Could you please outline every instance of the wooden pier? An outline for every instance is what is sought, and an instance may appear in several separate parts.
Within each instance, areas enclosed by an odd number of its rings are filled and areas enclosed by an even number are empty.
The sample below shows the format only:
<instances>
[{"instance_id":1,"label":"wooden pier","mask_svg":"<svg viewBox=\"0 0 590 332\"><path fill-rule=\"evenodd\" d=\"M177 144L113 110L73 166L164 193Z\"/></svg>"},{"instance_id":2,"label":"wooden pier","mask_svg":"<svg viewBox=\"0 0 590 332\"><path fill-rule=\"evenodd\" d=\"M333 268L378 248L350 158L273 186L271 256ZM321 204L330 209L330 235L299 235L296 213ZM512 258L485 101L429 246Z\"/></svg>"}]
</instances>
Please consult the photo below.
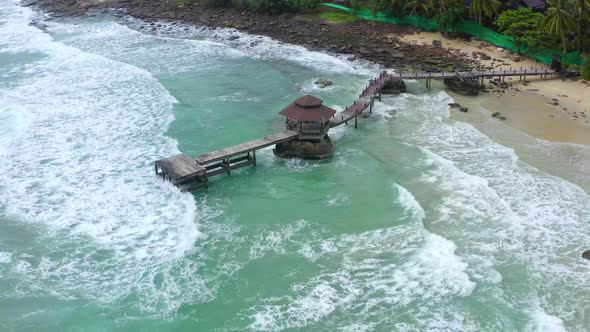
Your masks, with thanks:
<instances>
[{"instance_id":1,"label":"wooden pier","mask_svg":"<svg viewBox=\"0 0 590 332\"><path fill-rule=\"evenodd\" d=\"M222 174L231 174L231 170L251 165L256 166L256 151L266 147L297 139L309 139L309 135L301 125L297 131L287 125L288 130L262 138L198 156L194 158L182 154L156 161L155 166L155 171L157 175L179 187L184 191L191 191L209 186L209 177ZM393 80L420 79L426 80L426 86L430 88L432 79L443 79L453 77L458 77L462 79L480 79L482 86L484 78L493 78L498 77L501 81L510 76L517 76L522 80L529 76L547 77L559 73L548 69L522 69L516 70L469 72L423 72L391 74L384 72L368 84L351 106L325 120L325 124L331 128L353 121L357 129L359 115L368 109L371 113L376 99L381 100L381 92L388 82ZM309 101L310 96L306 97L298 100ZM317 106L321 108L321 100L311 97L320 102Z\"/></svg>"},{"instance_id":2,"label":"wooden pier","mask_svg":"<svg viewBox=\"0 0 590 332\"><path fill-rule=\"evenodd\" d=\"M256 150L297 138L299 133L292 131L286 131L281 133L276 134L216 151L204 154L192 159L184 154L177 155L166 159L155 161L155 168L156 174L169 181L185 191L191 191L208 186L208 178L220 174L231 174L232 170L250 165L256 166Z\"/></svg>"},{"instance_id":3,"label":"wooden pier","mask_svg":"<svg viewBox=\"0 0 590 332\"><path fill-rule=\"evenodd\" d=\"M427 88L430 88L432 79L442 79L456 77L463 79L479 79L482 86L483 86L485 78L496 78L503 82L506 77L514 77L518 76L520 81L527 79L527 76L538 76L541 78L546 78L549 76L557 75L560 73L550 69L533 69L535 68L527 69L523 68L515 70L511 68L507 70L477 71L467 72L425 72L403 73L392 75L400 79L412 79L416 80L420 79L426 80L426 84Z\"/></svg>"},{"instance_id":4,"label":"wooden pier","mask_svg":"<svg viewBox=\"0 0 590 332\"><path fill-rule=\"evenodd\" d=\"M369 85L367 85L358 98L351 106L347 107L344 111L337 114L330 120L330 126L335 127L354 119L356 129L358 126L358 116L369 107L370 114L374 105L374 100L377 99L381 100L381 91L387 82L392 79L391 75L385 72L375 79L370 81Z\"/></svg>"}]
</instances>

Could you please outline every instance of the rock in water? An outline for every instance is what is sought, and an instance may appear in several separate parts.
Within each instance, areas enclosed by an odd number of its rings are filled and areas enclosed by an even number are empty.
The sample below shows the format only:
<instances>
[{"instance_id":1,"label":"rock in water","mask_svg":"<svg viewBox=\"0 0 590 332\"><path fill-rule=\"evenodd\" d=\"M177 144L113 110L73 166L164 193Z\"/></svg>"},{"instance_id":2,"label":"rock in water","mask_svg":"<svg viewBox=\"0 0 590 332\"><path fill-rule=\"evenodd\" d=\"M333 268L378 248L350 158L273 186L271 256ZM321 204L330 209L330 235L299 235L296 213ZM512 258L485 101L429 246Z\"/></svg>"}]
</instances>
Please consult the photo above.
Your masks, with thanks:
<instances>
[{"instance_id":1,"label":"rock in water","mask_svg":"<svg viewBox=\"0 0 590 332\"><path fill-rule=\"evenodd\" d=\"M589 250L585 250L582 254L582 258L589 260L590 260L590 248Z\"/></svg>"},{"instance_id":2,"label":"rock in water","mask_svg":"<svg viewBox=\"0 0 590 332\"><path fill-rule=\"evenodd\" d=\"M277 144L273 150L273 153L277 156L283 158L321 159L332 158L334 147L329 137L327 136L320 141L295 140L285 142Z\"/></svg>"},{"instance_id":3,"label":"rock in water","mask_svg":"<svg viewBox=\"0 0 590 332\"><path fill-rule=\"evenodd\" d=\"M501 113L499 112L495 112L490 116L495 117L497 117L501 115Z\"/></svg>"},{"instance_id":4,"label":"rock in water","mask_svg":"<svg viewBox=\"0 0 590 332\"><path fill-rule=\"evenodd\" d=\"M405 93L407 90L406 86L404 82L404 81L399 78L395 77L397 78L393 78L387 82L386 82L381 91L381 93L386 94L396 94Z\"/></svg>"},{"instance_id":5,"label":"rock in water","mask_svg":"<svg viewBox=\"0 0 590 332\"><path fill-rule=\"evenodd\" d=\"M473 96L477 95L481 88L477 79L461 79L457 77L452 77L446 78L444 80L445 85L452 91L462 95Z\"/></svg>"},{"instance_id":6,"label":"rock in water","mask_svg":"<svg viewBox=\"0 0 590 332\"><path fill-rule=\"evenodd\" d=\"M313 83L321 88L324 88L328 86L333 85L333 82L331 80L325 79L319 79L317 80Z\"/></svg>"}]
</instances>

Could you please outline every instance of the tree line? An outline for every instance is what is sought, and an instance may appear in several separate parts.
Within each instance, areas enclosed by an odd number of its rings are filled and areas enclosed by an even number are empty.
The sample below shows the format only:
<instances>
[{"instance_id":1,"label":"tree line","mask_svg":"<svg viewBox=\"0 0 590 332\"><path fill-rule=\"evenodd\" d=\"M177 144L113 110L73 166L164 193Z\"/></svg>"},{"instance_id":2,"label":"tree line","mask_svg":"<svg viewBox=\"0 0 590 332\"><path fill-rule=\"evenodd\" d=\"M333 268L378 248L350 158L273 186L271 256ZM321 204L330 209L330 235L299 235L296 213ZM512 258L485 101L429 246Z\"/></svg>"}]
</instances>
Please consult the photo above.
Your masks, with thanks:
<instances>
[{"instance_id":1,"label":"tree line","mask_svg":"<svg viewBox=\"0 0 590 332\"><path fill-rule=\"evenodd\" d=\"M590 0L547 0L545 8L535 9L520 6L519 0L502 1L498 0L472 0L467 2L463 0L346 0L345 4L354 10L371 9L374 13L385 12L398 17L405 15L416 15L429 18L434 18L444 32L448 30L454 31L459 23L468 18L474 18L482 25L493 29L505 35L512 37L519 53L524 49L532 51L548 48L561 49L564 54L575 50L585 53L590 53ZM298 11L316 8L323 1L319 0L181 0L179 1L201 2L209 6L220 7L234 7L276 13L290 11ZM583 72L587 74L586 78L590 80L590 59L586 60Z\"/></svg>"}]
</instances>

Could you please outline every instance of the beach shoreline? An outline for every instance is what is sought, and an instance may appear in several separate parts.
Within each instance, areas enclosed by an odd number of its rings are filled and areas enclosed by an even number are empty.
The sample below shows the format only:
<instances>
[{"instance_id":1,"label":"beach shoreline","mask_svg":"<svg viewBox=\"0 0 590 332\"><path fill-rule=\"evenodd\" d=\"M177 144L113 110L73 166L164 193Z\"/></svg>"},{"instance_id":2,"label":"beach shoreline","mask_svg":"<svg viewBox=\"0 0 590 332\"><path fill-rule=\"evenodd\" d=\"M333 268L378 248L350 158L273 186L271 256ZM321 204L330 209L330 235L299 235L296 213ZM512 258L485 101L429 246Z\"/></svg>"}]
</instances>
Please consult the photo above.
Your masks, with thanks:
<instances>
[{"instance_id":1,"label":"beach shoreline","mask_svg":"<svg viewBox=\"0 0 590 332\"><path fill-rule=\"evenodd\" d=\"M536 77L529 78L525 81L519 81L518 77L506 77L507 87L500 87L489 79L485 83L487 92L481 92L479 97L465 97L453 94L454 99L458 102L470 106L472 110L479 108L486 111L488 117L497 112L502 116L506 117L505 124L536 138L553 142L581 144L590 145L590 84L580 79L576 80L568 79L564 81L557 77L544 79ZM497 70L504 70L526 68L534 68L549 69L544 64L494 46L488 43L477 40L468 41L453 39L446 39L441 33L423 32L408 34L401 38L407 42L419 44L431 44L433 40L441 40L444 47L462 51L467 58L479 58L477 52L483 52L491 58L487 60L478 59L483 66Z\"/></svg>"},{"instance_id":2,"label":"beach shoreline","mask_svg":"<svg viewBox=\"0 0 590 332\"><path fill-rule=\"evenodd\" d=\"M214 9L196 5L179 5L174 1L164 1L156 3L140 0L88 0L84 1L44 0L32 0L22 4L35 6L46 12L51 12L56 17L90 15L98 10L113 9L151 23L151 30L158 30L157 20L170 20L211 27L234 28L242 32L267 36L277 40L303 46L309 49L344 55L351 59L363 59L390 68L403 71L414 70L448 70L452 68L499 70L527 68L546 69L546 65L479 40L450 39L437 32L424 32L412 27L375 23L354 23L334 24L307 13L274 15L231 9ZM518 78L508 77L505 82L509 85L500 87L492 81L485 82L488 93L481 93L488 97L479 105L491 114L498 112L506 118L506 124L537 138L550 141L590 145L590 85L583 81L529 78L524 82L519 82Z\"/></svg>"},{"instance_id":3,"label":"beach shoreline","mask_svg":"<svg viewBox=\"0 0 590 332\"><path fill-rule=\"evenodd\" d=\"M446 88L442 82L435 82L434 87L445 90L458 103L469 108L467 114L451 109L451 119L471 124L494 141L514 150L523 161L545 172L571 181L590 194L590 99L590 85L580 80L576 81L571 80L528 78L526 82L519 82L517 78L508 77L505 85L500 86L490 80L486 81L486 91L474 97L458 95ZM357 53L348 60L364 59L395 70L419 69L423 63L432 61L426 54L436 57L441 56L444 61L460 61L474 69L546 68L543 64L496 47L488 43L477 40L448 39L440 33L426 32L375 23L370 29L374 35L380 26L394 29L381 32L368 43L374 43L379 40L388 40L409 52L418 52L410 61L392 63L381 55L373 57L369 54ZM297 32L294 39L286 38L286 34L273 23L278 17L256 13L246 14L265 18L254 26L261 27L270 20L271 24L261 31L251 27L242 32L263 35L318 51L339 55L355 53L355 49L326 49L309 44ZM162 20L183 22L199 26L210 26L199 16L192 14L183 16L174 11L162 11L167 17ZM144 15L145 7L140 6L125 13L150 23L145 26L154 31L158 29L158 17ZM86 15L88 8L81 8L77 5L79 12L69 12L69 16ZM304 30L314 29L316 22L303 21L302 26ZM328 36L347 34L336 26ZM65 3L60 0L40 0L44 3L53 4ZM202 10L207 18L220 10ZM236 20L221 23L223 27L235 26ZM496 111L507 119L503 121L492 116ZM433 47L434 41L441 41L442 47ZM105 3L112 5L123 1L113 0ZM300 23L299 18L291 16L296 25ZM340 39L334 43L347 43L347 39ZM138 4L142 1L130 0L129 4ZM482 59L481 53L488 55L489 59ZM273 32L280 32L278 39ZM279 20L288 18L279 15ZM46 12L53 7L45 7ZM221 24L210 24L214 27ZM230 11L230 16L236 14Z\"/></svg>"}]
</instances>

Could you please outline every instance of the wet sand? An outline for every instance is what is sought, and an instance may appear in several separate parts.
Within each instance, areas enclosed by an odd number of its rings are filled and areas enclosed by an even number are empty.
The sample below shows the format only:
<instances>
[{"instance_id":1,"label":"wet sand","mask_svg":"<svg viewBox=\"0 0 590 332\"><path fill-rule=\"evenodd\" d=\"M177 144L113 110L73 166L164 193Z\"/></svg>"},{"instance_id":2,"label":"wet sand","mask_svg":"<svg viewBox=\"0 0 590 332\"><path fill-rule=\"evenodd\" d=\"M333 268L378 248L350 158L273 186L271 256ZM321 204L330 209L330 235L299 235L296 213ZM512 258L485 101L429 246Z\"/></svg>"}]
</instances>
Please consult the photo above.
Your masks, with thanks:
<instances>
[{"instance_id":1,"label":"wet sand","mask_svg":"<svg viewBox=\"0 0 590 332\"><path fill-rule=\"evenodd\" d=\"M590 194L590 126L583 125L580 119L575 121L563 116L563 111L555 110L537 95L530 93L518 93L514 96L508 92L500 97L484 93L476 97L467 97L448 92L457 103L469 108L467 114L451 109L451 119L470 123L492 140L514 150L522 161L547 173L557 176L577 185ZM492 117L491 113L499 111L508 119L503 121ZM550 117L555 113L560 113L559 117Z\"/></svg>"},{"instance_id":2,"label":"wet sand","mask_svg":"<svg viewBox=\"0 0 590 332\"><path fill-rule=\"evenodd\" d=\"M474 105L471 99L458 96L453 97L482 110L489 116L495 112L500 112L506 119L504 123L533 137L547 141L590 145L590 84L581 80L572 80L529 78L527 82L520 82L517 77L505 79L512 87L503 91L486 82L490 92L481 94ZM465 56L471 56L472 52L483 52L490 56L493 60L479 60L483 65L492 67L496 69L525 68L548 68L541 63L498 48L488 43L476 40L468 41L457 39L449 40L439 33L427 32L414 33L403 37L404 41L420 44L432 44L432 40L441 40L443 47L462 50Z\"/></svg>"}]
</instances>

